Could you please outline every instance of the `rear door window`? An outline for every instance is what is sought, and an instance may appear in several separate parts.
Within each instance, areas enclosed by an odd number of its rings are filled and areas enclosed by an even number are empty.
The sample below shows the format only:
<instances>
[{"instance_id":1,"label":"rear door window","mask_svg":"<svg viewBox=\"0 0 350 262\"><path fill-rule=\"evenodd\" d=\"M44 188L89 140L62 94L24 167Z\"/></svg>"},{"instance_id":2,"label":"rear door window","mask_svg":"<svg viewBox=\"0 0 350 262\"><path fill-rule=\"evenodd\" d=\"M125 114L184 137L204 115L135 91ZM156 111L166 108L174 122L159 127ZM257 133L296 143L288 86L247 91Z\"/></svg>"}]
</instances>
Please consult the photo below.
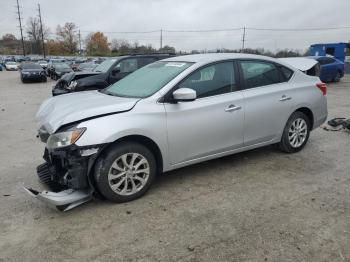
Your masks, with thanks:
<instances>
[{"instance_id":1,"label":"rear door window","mask_svg":"<svg viewBox=\"0 0 350 262\"><path fill-rule=\"evenodd\" d=\"M280 83L286 81L282 77L278 69L274 63L269 62L265 61L260 61L250 60L248 61L240 61L240 64L243 76L245 87L247 89L275 84Z\"/></svg>"}]
</instances>

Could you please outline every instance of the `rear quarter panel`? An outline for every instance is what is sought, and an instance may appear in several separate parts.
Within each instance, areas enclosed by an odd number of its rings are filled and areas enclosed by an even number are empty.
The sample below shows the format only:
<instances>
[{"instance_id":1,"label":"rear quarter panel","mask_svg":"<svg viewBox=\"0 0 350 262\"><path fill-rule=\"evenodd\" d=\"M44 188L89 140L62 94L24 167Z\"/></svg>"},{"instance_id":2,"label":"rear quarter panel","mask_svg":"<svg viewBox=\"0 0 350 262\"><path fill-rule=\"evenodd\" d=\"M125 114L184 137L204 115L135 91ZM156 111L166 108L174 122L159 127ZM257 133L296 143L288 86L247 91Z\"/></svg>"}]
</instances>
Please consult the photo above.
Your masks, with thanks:
<instances>
[{"instance_id":1,"label":"rear quarter panel","mask_svg":"<svg viewBox=\"0 0 350 262\"><path fill-rule=\"evenodd\" d=\"M327 107L327 98L322 93L316 85L317 83L321 83L320 78L316 77L309 76L301 72L296 72L292 82L291 89L291 94L293 101L292 106L294 111L295 111L301 108L308 108L312 111L314 120L313 130L318 127L327 119L328 112Z\"/></svg>"}]
</instances>

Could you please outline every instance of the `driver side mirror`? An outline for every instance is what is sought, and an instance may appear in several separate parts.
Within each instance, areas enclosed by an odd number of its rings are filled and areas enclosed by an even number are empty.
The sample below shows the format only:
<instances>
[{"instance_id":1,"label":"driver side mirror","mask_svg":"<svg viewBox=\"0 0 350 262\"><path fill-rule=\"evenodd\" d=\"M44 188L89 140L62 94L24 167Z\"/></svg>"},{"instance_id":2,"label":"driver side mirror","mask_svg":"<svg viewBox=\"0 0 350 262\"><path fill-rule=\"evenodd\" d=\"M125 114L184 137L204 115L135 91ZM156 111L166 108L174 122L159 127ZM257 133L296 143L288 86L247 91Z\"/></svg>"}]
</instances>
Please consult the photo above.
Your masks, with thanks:
<instances>
[{"instance_id":1,"label":"driver side mirror","mask_svg":"<svg viewBox=\"0 0 350 262\"><path fill-rule=\"evenodd\" d=\"M180 88L173 92L173 97L176 102L187 102L196 100L197 96L196 91L192 89L188 88Z\"/></svg>"},{"instance_id":2,"label":"driver side mirror","mask_svg":"<svg viewBox=\"0 0 350 262\"><path fill-rule=\"evenodd\" d=\"M118 68L116 68L112 70L112 75L115 76L119 73L120 73L120 69Z\"/></svg>"}]
</instances>

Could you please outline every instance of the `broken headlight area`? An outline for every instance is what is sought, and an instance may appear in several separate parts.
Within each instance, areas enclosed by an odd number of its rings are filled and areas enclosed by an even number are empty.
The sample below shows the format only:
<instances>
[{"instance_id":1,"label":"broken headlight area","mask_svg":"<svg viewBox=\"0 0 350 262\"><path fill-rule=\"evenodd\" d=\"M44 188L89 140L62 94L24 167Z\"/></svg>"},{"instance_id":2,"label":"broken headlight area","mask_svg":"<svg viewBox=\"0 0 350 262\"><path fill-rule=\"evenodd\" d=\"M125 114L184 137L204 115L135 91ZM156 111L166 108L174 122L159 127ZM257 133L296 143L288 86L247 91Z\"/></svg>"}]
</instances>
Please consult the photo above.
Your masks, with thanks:
<instances>
[{"instance_id":1,"label":"broken headlight area","mask_svg":"<svg viewBox=\"0 0 350 262\"><path fill-rule=\"evenodd\" d=\"M47 140L47 148L51 150L54 149L60 148L72 145L79 139L84 132L85 132L86 128L73 128L68 130L60 132L55 133L50 135Z\"/></svg>"},{"instance_id":2,"label":"broken headlight area","mask_svg":"<svg viewBox=\"0 0 350 262\"><path fill-rule=\"evenodd\" d=\"M69 188L72 189L83 189L89 187L88 174L94 162L100 147L82 148L72 145L72 146L56 149L50 149L46 148L43 158L44 158L45 162L37 167L37 173L40 180L55 192Z\"/></svg>"},{"instance_id":3,"label":"broken headlight area","mask_svg":"<svg viewBox=\"0 0 350 262\"><path fill-rule=\"evenodd\" d=\"M46 191L40 192L28 187L24 187L25 191L34 197L44 202L50 206L54 206L61 211L66 211L91 200L94 192L93 186L89 183L89 179L88 175L98 155L99 150L101 149L103 145L88 147L79 147L75 145L51 150L45 148L44 158L45 162L37 167L37 173L40 181L47 185L51 191Z\"/></svg>"}]
</instances>

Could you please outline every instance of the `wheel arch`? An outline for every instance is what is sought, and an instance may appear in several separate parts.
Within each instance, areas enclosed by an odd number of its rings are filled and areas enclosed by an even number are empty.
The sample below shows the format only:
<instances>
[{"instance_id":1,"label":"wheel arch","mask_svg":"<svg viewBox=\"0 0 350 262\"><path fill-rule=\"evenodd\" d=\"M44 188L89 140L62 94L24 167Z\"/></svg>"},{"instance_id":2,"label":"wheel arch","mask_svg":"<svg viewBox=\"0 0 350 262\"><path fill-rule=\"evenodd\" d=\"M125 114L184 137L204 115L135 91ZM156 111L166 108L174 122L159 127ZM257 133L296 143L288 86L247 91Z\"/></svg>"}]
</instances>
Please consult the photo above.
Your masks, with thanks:
<instances>
[{"instance_id":1,"label":"wheel arch","mask_svg":"<svg viewBox=\"0 0 350 262\"><path fill-rule=\"evenodd\" d=\"M88 180L90 185L93 189L96 194L97 197L104 199L104 198L100 192L95 184L94 180L93 175L98 158L108 151L111 147L116 146L118 143L130 141L131 142L136 142L141 144L148 148L154 155L156 160L157 166L157 174L159 174L163 172L163 157L161 151L159 147L153 140L148 137L141 135L126 135L126 136L118 138L118 139L110 143L109 143L102 147L102 151L101 149L96 156L92 158L88 168Z\"/></svg>"},{"instance_id":2,"label":"wheel arch","mask_svg":"<svg viewBox=\"0 0 350 262\"><path fill-rule=\"evenodd\" d=\"M311 123L311 130L313 129L314 123L314 115L311 109L307 107L301 107L297 109L293 112L300 112L305 114L309 119Z\"/></svg>"}]
</instances>

